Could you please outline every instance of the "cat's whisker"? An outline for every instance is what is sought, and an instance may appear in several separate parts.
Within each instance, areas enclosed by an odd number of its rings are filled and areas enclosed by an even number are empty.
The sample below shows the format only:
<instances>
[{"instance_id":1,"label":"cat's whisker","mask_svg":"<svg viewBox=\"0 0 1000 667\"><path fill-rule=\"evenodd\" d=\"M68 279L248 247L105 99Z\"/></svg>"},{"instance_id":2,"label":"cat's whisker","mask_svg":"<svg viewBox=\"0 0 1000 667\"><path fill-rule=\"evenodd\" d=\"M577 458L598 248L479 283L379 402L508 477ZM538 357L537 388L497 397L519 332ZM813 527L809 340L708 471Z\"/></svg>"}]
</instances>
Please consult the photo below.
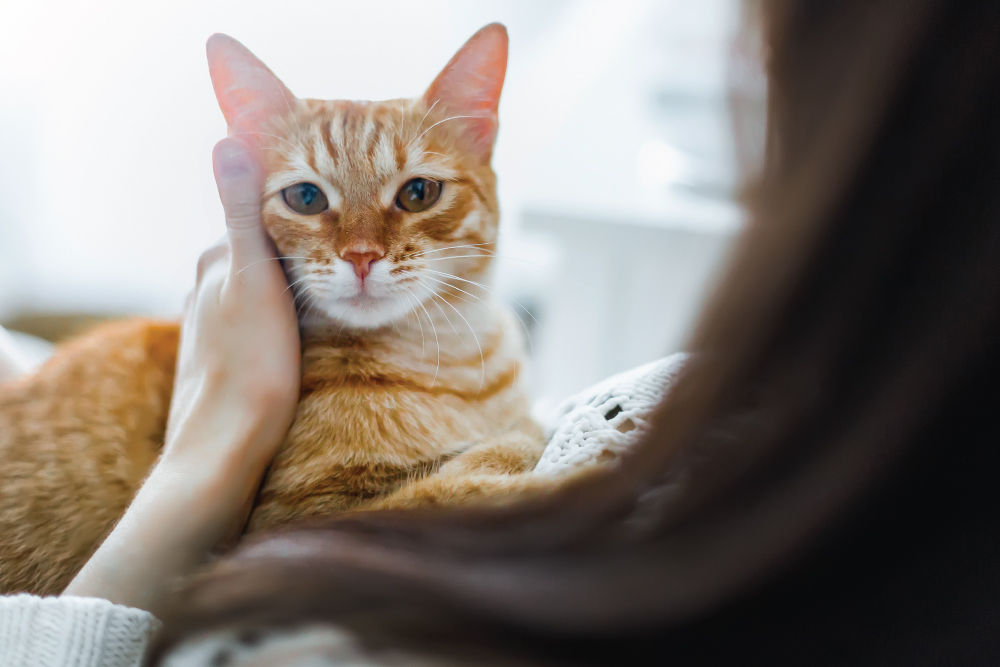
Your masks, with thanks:
<instances>
[{"instance_id":1,"label":"cat's whisker","mask_svg":"<svg viewBox=\"0 0 1000 667\"><path fill-rule=\"evenodd\" d=\"M426 268L426 271L448 278L471 284L480 288L489 293L494 294L494 291L489 287L481 283L450 274L445 272L437 271L432 269ZM508 297L513 303L519 307L538 325L538 321L528 309L515 299Z\"/></svg>"},{"instance_id":2,"label":"cat's whisker","mask_svg":"<svg viewBox=\"0 0 1000 667\"><path fill-rule=\"evenodd\" d=\"M427 268L424 268L425 271L436 274L443 277L457 280L476 286L489 292L493 292L489 287L483 283L468 279L449 273Z\"/></svg>"},{"instance_id":3,"label":"cat's whisker","mask_svg":"<svg viewBox=\"0 0 1000 667\"><path fill-rule=\"evenodd\" d=\"M290 290L295 286L307 280L313 276L308 274L298 279L293 281L283 290L282 294Z\"/></svg>"},{"instance_id":4,"label":"cat's whisker","mask_svg":"<svg viewBox=\"0 0 1000 667\"><path fill-rule=\"evenodd\" d=\"M310 290L309 295L310 298L307 301L308 306L307 315L312 313L315 308L319 306L320 302L320 297L326 295L322 293L315 290Z\"/></svg>"},{"instance_id":5,"label":"cat's whisker","mask_svg":"<svg viewBox=\"0 0 1000 667\"><path fill-rule=\"evenodd\" d=\"M464 322L472 335L478 349L481 360L481 378L479 391L481 392L485 384L485 357L479 340L473 328L464 315L452 304L436 292L425 286L431 293L435 304L440 300L451 308Z\"/></svg>"},{"instance_id":6,"label":"cat's whisker","mask_svg":"<svg viewBox=\"0 0 1000 667\"><path fill-rule=\"evenodd\" d=\"M422 302L418 300L417 303L427 317L432 329L434 335L437 351L437 359L434 376L432 380L431 387L434 387L440 370L440 356L441 352L440 348L440 344L435 324L429 314Z\"/></svg>"},{"instance_id":7,"label":"cat's whisker","mask_svg":"<svg viewBox=\"0 0 1000 667\"><path fill-rule=\"evenodd\" d=\"M439 311L446 320L455 335L458 335L458 330L445 312L434 299L436 295L434 291L422 283L418 279L417 284L427 290L430 294L432 303L437 307Z\"/></svg>"},{"instance_id":8,"label":"cat's whisker","mask_svg":"<svg viewBox=\"0 0 1000 667\"><path fill-rule=\"evenodd\" d=\"M409 313L415 315L418 324L421 337L421 352L422 358L425 354L425 338L421 320L418 313L414 307ZM405 293L407 297L413 300L416 305L419 305L419 301L409 288L404 287Z\"/></svg>"},{"instance_id":9,"label":"cat's whisker","mask_svg":"<svg viewBox=\"0 0 1000 667\"><path fill-rule=\"evenodd\" d=\"M289 140L285 137L269 133L250 131L241 131L240 134L255 135L272 138L285 143L289 150L299 150L300 147Z\"/></svg>"},{"instance_id":10,"label":"cat's whisker","mask_svg":"<svg viewBox=\"0 0 1000 667\"><path fill-rule=\"evenodd\" d=\"M449 292L445 295L450 298L454 298L474 306L481 304L488 305L488 302L474 295L468 295L475 299L474 301L460 294L453 294ZM441 287L446 287L450 289L454 289L454 287L447 283L441 283Z\"/></svg>"},{"instance_id":11,"label":"cat's whisker","mask_svg":"<svg viewBox=\"0 0 1000 667\"><path fill-rule=\"evenodd\" d=\"M483 114L469 114L467 115L457 115L446 118L436 122L430 126L414 139L409 142L407 146L408 147L420 139L436 127L446 122L459 119L480 118L488 117Z\"/></svg>"},{"instance_id":12,"label":"cat's whisker","mask_svg":"<svg viewBox=\"0 0 1000 667\"><path fill-rule=\"evenodd\" d=\"M319 295L315 289L308 289L314 285L307 285L305 289L293 290L293 304L301 315L302 319L306 317L315 303L317 303ZM285 289L285 292L297 285L309 280L312 276L308 274L289 284Z\"/></svg>"},{"instance_id":13,"label":"cat's whisker","mask_svg":"<svg viewBox=\"0 0 1000 667\"><path fill-rule=\"evenodd\" d=\"M311 293L303 290L302 292L296 293L293 298L293 303L295 304L297 312L301 312L304 316L305 309L311 297Z\"/></svg>"},{"instance_id":14,"label":"cat's whisker","mask_svg":"<svg viewBox=\"0 0 1000 667\"><path fill-rule=\"evenodd\" d=\"M467 255L453 255L437 258L432 258L424 259L425 262L444 261L453 259L485 257L506 261L511 261L518 262L535 266L538 266L538 263L534 261L522 258L514 257L508 255L490 254L471 254Z\"/></svg>"},{"instance_id":15,"label":"cat's whisker","mask_svg":"<svg viewBox=\"0 0 1000 667\"><path fill-rule=\"evenodd\" d=\"M484 253L477 254L453 255L435 258L429 258L422 260L426 262L445 261L454 259L469 258L497 258L497 255Z\"/></svg>"},{"instance_id":16,"label":"cat's whisker","mask_svg":"<svg viewBox=\"0 0 1000 667\"><path fill-rule=\"evenodd\" d=\"M423 276L423 278L429 280L442 284L447 285L452 288L467 295L480 301L483 301L479 297L464 290L443 280L429 276Z\"/></svg>"},{"instance_id":17,"label":"cat's whisker","mask_svg":"<svg viewBox=\"0 0 1000 667\"><path fill-rule=\"evenodd\" d=\"M308 316L313 300L317 297L310 291L304 290L294 295L293 302L296 306L297 312L301 313L301 317L304 319Z\"/></svg>"},{"instance_id":18,"label":"cat's whisker","mask_svg":"<svg viewBox=\"0 0 1000 667\"><path fill-rule=\"evenodd\" d=\"M488 243L464 244L445 247L421 251L410 256L413 257L418 257L426 255L454 249L471 248L475 248L481 246L494 245L494 242L486 242ZM485 250L481 252L489 252Z\"/></svg>"},{"instance_id":19,"label":"cat's whisker","mask_svg":"<svg viewBox=\"0 0 1000 667\"><path fill-rule=\"evenodd\" d=\"M450 289L455 290L475 300L475 302L457 294L450 294L447 296L456 298L464 302L475 305L477 303L485 305L489 305L487 301L476 295L465 291L445 281L429 276L422 276L422 278L433 281L441 285ZM413 273L417 278L418 283L421 278L419 274Z\"/></svg>"},{"instance_id":20,"label":"cat's whisker","mask_svg":"<svg viewBox=\"0 0 1000 667\"><path fill-rule=\"evenodd\" d=\"M297 308L299 304L299 299L302 299L304 303L306 297L310 292L307 290L293 290L292 294L293 302L293 306L294 304ZM290 284L285 291L292 287ZM304 280L308 277L305 277L300 280Z\"/></svg>"},{"instance_id":21,"label":"cat's whisker","mask_svg":"<svg viewBox=\"0 0 1000 667\"><path fill-rule=\"evenodd\" d=\"M531 349L530 345L532 338L530 330L524 319L517 310L512 309L507 312L514 316L524 335L525 344ZM464 298L457 295L454 295L458 298L465 300ZM482 303L486 303L484 299L479 299ZM527 313L531 316L530 312Z\"/></svg>"},{"instance_id":22,"label":"cat's whisker","mask_svg":"<svg viewBox=\"0 0 1000 667\"><path fill-rule=\"evenodd\" d=\"M309 257L293 256L279 256L275 257L270 257L258 260L250 263L237 271L235 275L238 276L250 268L259 264L271 261L287 259L299 259L306 260L310 259Z\"/></svg>"},{"instance_id":23,"label":"cat's whisker","mask_svg":"<svg viewBox=\"0 0 1000 667\"><path fill-rule=\"evenodd\" d=\"M429 276L422 276L428 280L431 280L449 289L455 290L474 299L481 304L488 305L486 300L474 294L443 280ZM455 278L469 282L489 293L493 292L488 286L441 271L424 268L423 270L451 278ZM510 311L524 332L524 339L527 344L531 339L531 333L521 316L515 311ZM537 324L539 322L531 312L515 299L510 299ZM406 271L401 275L413 275L419 283L421 276L417 271ZM457 294L448 295L467 303L475 303Z\"/></svg>"},{"instance_id":24,"label":"cat's whisker","mask_svg":"<svg viewBox=\"0 0 1000 667\"><path fill-rule=\"evenodd\" d=\"M439 97L432 103L420 120L417 127L414 132L414 136L419 132L424 122L428 116L430 114L440 101ZM411 139L408 143L407 146L411 145L415 139L412 136Z\"/></svg>"},{"instance_id":25,"label":"cat's whisker","mask_svg":"<svg viewBox=\"0 0 1000 667\"><path fill-rule=\"evenodd\" d=\"M303 297L302 302L297 308L298 318L300 322L306 321L313 308L316 297L312 292L304 290L294 295L293 299L293 303L297 302L300 296Z\"/></svg>"}]
</instances>

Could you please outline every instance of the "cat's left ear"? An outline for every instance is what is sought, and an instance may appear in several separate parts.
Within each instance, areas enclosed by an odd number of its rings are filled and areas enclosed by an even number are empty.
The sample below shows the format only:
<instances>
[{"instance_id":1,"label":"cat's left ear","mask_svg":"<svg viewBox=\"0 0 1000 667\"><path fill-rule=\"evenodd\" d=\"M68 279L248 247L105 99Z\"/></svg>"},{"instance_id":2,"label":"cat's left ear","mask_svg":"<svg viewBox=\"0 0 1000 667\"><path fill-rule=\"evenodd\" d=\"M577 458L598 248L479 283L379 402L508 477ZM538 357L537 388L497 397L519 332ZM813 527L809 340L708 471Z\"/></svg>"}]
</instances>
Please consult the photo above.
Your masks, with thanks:
<instances>
[{"instance_id":1,"label":"cat's left ear","mask_svg":"<svg viewBox=\"0 0 1000 667\"><path fill-rule=\"evenodd\" d=\"M221 109L228 123L231 134L259 132L266 122L272 118L285 114L294 108L296 101L293 95L270 69L238 41L226 35L217 33L209 38L206 48L211 79Z\"/></svg>"},{"instance_id":2,"label":"cat's left ear","mask_svg":"<svg viewBox=\"0 0 1000 667\"><path fill-rule=\"evenodd\" d=\"M508 38L506 29L502 24L494 23L482 28L470 38L452 58L428 89L423 98L428 108L433 105L451 115L468 117L461 120L475 148L487 160L491 154L498 126L497 115L498 105L506 71L508 51Z\"/></svg>"}]
</instances>

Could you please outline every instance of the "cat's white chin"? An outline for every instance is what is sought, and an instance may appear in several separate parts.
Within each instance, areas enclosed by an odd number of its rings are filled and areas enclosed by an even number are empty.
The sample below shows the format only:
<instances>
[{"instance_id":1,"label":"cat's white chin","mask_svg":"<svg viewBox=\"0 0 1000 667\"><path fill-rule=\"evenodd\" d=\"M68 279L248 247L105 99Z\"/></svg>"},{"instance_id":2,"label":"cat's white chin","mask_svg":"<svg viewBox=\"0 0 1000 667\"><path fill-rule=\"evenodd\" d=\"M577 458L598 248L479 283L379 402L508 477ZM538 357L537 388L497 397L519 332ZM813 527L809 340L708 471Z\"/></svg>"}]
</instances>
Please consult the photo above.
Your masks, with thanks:
<instances>
[{"instance_id":1,"label":"cat's white chin","mask_svg":"<svg viewBox=\"0 0 1000 667\"><path fill-rule=\"evenodd\" d=\"M307 318L312 317L311 321L304 319L302 324L319 323L316 319L322 319L352 328L365 329L373 329L388 325L405 317L412 311L414 301L401 295L377 296L363 294L352 297L339 298L316 304L311 314L307 314ZM315 316L322 314L321 318Z\"/></svg>"}]
</instances>

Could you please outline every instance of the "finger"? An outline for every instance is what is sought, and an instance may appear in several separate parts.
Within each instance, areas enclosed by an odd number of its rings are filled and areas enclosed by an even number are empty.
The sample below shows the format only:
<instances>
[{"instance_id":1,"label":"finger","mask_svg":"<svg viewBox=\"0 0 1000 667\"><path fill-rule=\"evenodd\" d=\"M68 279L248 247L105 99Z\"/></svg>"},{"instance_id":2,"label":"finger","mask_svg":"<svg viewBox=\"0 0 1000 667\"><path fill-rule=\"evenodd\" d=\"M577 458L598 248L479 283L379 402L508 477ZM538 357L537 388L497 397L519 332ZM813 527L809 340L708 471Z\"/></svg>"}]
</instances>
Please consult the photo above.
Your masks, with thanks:
<instances>
[{"instance_id":1,"label":"finger","mask_svg":"<svg viewBox=\"0 0 1000 667\"><path fill-rule=\"evenodd\" d=\"M201 253L197 263L197 275L196 279L197 283L201 283L205 274L210 267L220 261L224 260L229 255L229 244L223 239L218 242Z\"/></svg>"},{"instance_id":2,"label":"finger","mask_svg":"<svg viewBox=\"0 0 1000 667\"><path fill-rule=\"evenodd\" d=\"M229 242L232 253L232 269L234 273L249 264L273 256L272 248L262 224L260 213L260 195L263 185L263 171L248 147L237 139L227 138L217 143L213 152L213 165L220 197L225 213Z\"/></svg>"}]
</instances>

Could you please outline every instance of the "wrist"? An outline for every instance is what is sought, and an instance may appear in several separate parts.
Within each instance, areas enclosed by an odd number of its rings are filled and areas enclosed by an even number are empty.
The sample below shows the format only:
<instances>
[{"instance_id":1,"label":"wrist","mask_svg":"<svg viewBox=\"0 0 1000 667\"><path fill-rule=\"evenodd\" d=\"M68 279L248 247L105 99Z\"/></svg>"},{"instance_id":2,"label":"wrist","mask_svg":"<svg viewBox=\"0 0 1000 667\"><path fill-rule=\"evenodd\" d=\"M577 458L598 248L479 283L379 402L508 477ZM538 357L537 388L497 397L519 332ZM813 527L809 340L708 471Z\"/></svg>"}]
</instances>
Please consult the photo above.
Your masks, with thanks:
<instances>
[{"instance_id":1,"label":"wrist","mask_svg":"<svg viewBox=\"0 0 1000 667\"><path fill-rule=\"evenodd\" d=\"M183 518L186 523L214 525L218 523L231 524L239 512L251 503L260 483L264 468L248 461L238 453L229 452L227 456L193 456L186 452L166 452L156 464L144 484L143 489L148 495L164 499L156 504Z\"/></svg>"},{"instance_id":2,"label":"wrist","mask_svg":"<svg viewBox=\"0 0 1000 667\"><path fill-rule=\"evenodd\" d=\"M206 408L198 414L187 416L177 427L168 430L168 437L158 464L169 468L183 479L187 478L209 485L227 481L234 483L242 481L252 484L258 482L274 453L277 443L267 441L268 428L259 415L243 411L227 410L223 408L211 409Z\"/></svg>"},{"instance_id":3,"label":"wrist","mask_svg":"<svg viewBox=\"0 0 1000 667\"><path fill-rule=\"evenodd\" d=\"M179 460L175 457L165 457L156 464L119 523L67 588L65 594L109 599L113 602L154 611L156 605L177 578L189 573L199 566L217 546L240 531L256 490L256 478L252 483L246 476L234 478L229 470L216 464L204 465Z\"/></svg>"},{"instance_id":4,"label":"wrist","mask_svg":"<svg viewBox=\"0 0 1000 667\"><path fill-rule=\"evenodd\" d=\"M224 533L226 517L218 512L218 504L205 492L202 478L184 479L168 466L157 465L149 475L120 521L64 591L68 595L104 598L116 603L152 611L179 578L191 572L201 564Z\"/></svg>"}]
</instances>

